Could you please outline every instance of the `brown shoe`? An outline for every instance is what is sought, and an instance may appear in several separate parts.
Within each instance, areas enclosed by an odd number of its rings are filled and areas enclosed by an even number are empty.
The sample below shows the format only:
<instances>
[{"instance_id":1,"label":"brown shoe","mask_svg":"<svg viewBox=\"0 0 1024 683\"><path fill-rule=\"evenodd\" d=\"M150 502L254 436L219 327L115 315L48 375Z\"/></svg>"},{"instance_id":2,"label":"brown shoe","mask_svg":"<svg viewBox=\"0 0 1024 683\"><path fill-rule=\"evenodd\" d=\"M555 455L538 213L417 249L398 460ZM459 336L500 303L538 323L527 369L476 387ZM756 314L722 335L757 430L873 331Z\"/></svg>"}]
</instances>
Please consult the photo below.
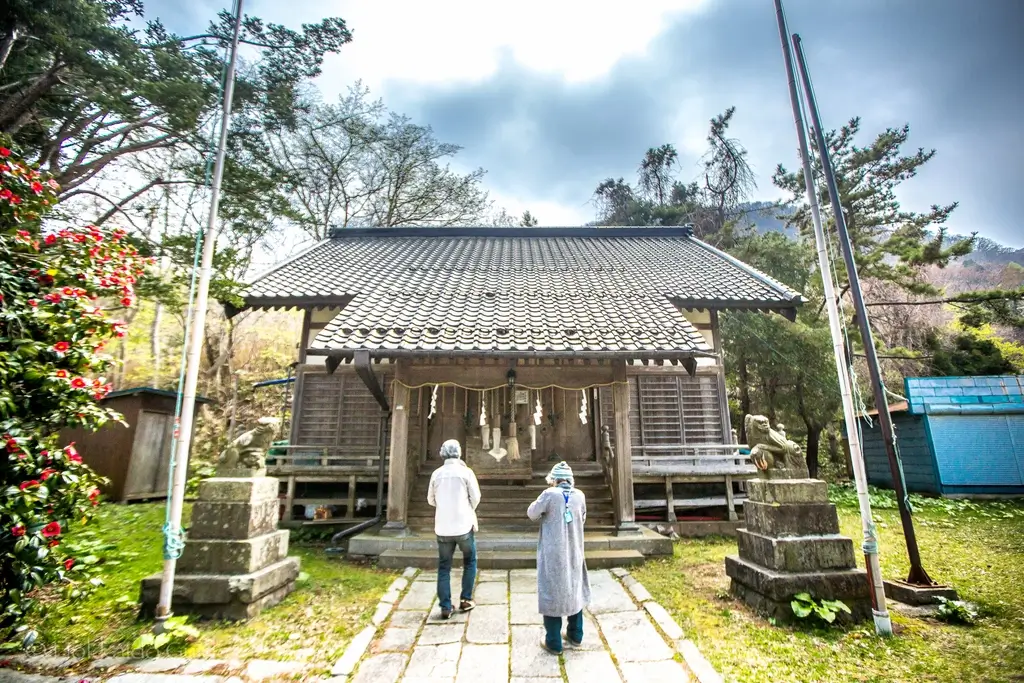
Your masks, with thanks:
<instances>
[{"instance_id":1,"label":"brown shoe","mask_svg":"<svg viewBox=\"0 0 1024 683\"><path fill-rule=\"evenodd\" d=\"M460 612L468 612L474 609L475 605L474 601L470 600L461 600L459 607Z\"/></svg>"}]
</instances>

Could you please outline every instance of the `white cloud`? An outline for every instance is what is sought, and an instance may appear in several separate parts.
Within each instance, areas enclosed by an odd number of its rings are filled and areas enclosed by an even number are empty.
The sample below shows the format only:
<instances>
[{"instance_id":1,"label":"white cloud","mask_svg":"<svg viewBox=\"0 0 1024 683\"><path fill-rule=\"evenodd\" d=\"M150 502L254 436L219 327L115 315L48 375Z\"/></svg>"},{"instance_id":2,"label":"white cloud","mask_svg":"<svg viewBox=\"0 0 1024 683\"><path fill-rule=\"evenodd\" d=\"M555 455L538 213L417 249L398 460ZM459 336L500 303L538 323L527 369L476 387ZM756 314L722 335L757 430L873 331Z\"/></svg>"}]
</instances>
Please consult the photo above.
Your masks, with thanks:
<instances>
[{"instance_id":1,"label":"white cloud","mask_svg":"<svg viewBox=\"0 0 1024 683\"><path fill-rule=\"evenodd\" d=\"M515 2L488 0L442 0L391 2L359 0L316 0L298 3L257 0L246 11L291 26L329 16L342 16L353 31L354 40L337 55L329 56L320 85L328 94L338 92L358 78L378 92L387 80L450 84L481 81L494 73L503 59L510 59L527 68L574 82L596 79L606 74L624 56L641 54L676 14L699 11L709 0L646 0L625 6L610 0L522 0Z\"/></svg>"}]
</instances>

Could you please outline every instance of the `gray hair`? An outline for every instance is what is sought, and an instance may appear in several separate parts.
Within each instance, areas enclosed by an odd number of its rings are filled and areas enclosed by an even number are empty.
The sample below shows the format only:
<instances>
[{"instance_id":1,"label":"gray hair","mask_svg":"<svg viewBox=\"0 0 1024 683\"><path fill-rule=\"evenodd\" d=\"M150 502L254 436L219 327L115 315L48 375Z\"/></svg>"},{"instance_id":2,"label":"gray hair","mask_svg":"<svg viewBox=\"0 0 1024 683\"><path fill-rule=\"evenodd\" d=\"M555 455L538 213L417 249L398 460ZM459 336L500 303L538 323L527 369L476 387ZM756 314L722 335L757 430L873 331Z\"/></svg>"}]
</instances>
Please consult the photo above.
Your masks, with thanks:
<instances>
[{"instance_id":1,"label":"gray hair","mask_svg":"<svg viewBox=\"0 0 1024 683\"><path fill-rule=\"evenodd\" d=\"M440 449L440 455L442 459L457 459L461 457L461 448L458 440L450 439L443 443Z\"/></svg>"}]
</instances>

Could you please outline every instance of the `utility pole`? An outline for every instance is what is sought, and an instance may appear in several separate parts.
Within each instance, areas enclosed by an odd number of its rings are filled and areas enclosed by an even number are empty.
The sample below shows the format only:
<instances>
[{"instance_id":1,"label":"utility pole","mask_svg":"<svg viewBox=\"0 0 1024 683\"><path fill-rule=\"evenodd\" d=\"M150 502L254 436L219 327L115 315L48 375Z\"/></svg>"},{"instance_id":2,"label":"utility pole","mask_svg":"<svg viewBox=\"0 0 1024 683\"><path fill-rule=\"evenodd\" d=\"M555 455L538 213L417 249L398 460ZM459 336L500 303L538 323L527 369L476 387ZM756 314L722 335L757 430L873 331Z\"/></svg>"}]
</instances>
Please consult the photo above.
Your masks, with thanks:
<instances>
[{"instance_id":1,"label":"utility pole","mask_svg":"<svg viewBox=\"0 0 1024 683\"><path fill-rule=\"evenodd\" d=\"M892 626L888 612L879 562L877 536L867 486L867 477L853 401L845 347L831 266L822 225L815 183L805 131L805 127L797 90L794 70L782 0L775 0L776 13L788 80L789 92L797 133L807 195L813 222L820 271L822 279L844 416L860 509L863 537L862 543L868 580L871 587L873 613L876 635L892 635Z\"/></svg>"},{"instance_id":2,"label":"utility pole","mask_svg":"<svg viewBox=\"0 0 1024 683\"><path fill-rule=\"evenodd\" d=\"M915 585L932 586L936 583L929 577L922 564L907 495L896 450L894 430L879 364L854 258L853 247L850 239L830 157L799 36L793 33L792 41L812 122L813 130L829 194L840 245L849 280L849 288L866 358L872 390L882 436L888 459L901 519L910 565L907 583Z\"/></svg>"},{"instance_id":3,"label":"utility pole","mask_svg":"<svg viewBox=\"0 0 1024 683\"><path fill-rule=\"evenodd\" d=\"M227 140L230 124L235 72L242 15L243 0L235 0L233 36L225 79L219 141L213 173L209 214L203 241L201 264L194 305L191 316L191 331L187 341L187 359L180 418L176 428L176 446L171 464L174 472L166 533L181 538L181 524L194 419L195 403L202 353L213 259L215 250L217 219ZM165 551L165 556L160 593L156 611L157 629L170 616L177 557L178 552Z\"/></svg>"}]
</instances>

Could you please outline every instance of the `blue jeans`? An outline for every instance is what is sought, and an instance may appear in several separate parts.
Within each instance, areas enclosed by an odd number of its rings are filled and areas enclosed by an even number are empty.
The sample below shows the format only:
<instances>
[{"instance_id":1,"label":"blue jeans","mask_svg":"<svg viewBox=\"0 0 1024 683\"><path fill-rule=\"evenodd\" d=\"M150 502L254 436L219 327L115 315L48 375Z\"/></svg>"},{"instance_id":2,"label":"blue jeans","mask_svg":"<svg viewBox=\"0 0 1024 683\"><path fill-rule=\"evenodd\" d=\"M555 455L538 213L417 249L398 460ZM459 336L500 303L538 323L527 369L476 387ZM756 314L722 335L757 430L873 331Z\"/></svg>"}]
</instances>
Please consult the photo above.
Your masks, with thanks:
<instances>
[{"instance_id":1,"label":"blue jeans","mask_svg":"<svg viewBox=\"0 0 1024 683\"><path fill-rule=\"evenodd\" d=\"M456 546L461 550L463 557L463 573L460 600L471 601L477 570L476 550L474 532L470 532L456 537L437 536L439 559L437 585L437 591L440 607L444 610L452 610L450 577L453 558Z\"/></svg>"},{"instance_id":2,"label":"blue jeans","mask_svg":"<svg viewBox=\"0 0 1024 683\"><path fill-rule=\"evenodd\" d=\"M556 652L561 652L563 648L561 632L562 624L562 617L543 616L543 620L546 632L545 642L548 648ZM566 636L576 643L582 642L583 636L583 615L582 610L576 614L567 617L567 623Z\"/></svg>"}]
</instances>

